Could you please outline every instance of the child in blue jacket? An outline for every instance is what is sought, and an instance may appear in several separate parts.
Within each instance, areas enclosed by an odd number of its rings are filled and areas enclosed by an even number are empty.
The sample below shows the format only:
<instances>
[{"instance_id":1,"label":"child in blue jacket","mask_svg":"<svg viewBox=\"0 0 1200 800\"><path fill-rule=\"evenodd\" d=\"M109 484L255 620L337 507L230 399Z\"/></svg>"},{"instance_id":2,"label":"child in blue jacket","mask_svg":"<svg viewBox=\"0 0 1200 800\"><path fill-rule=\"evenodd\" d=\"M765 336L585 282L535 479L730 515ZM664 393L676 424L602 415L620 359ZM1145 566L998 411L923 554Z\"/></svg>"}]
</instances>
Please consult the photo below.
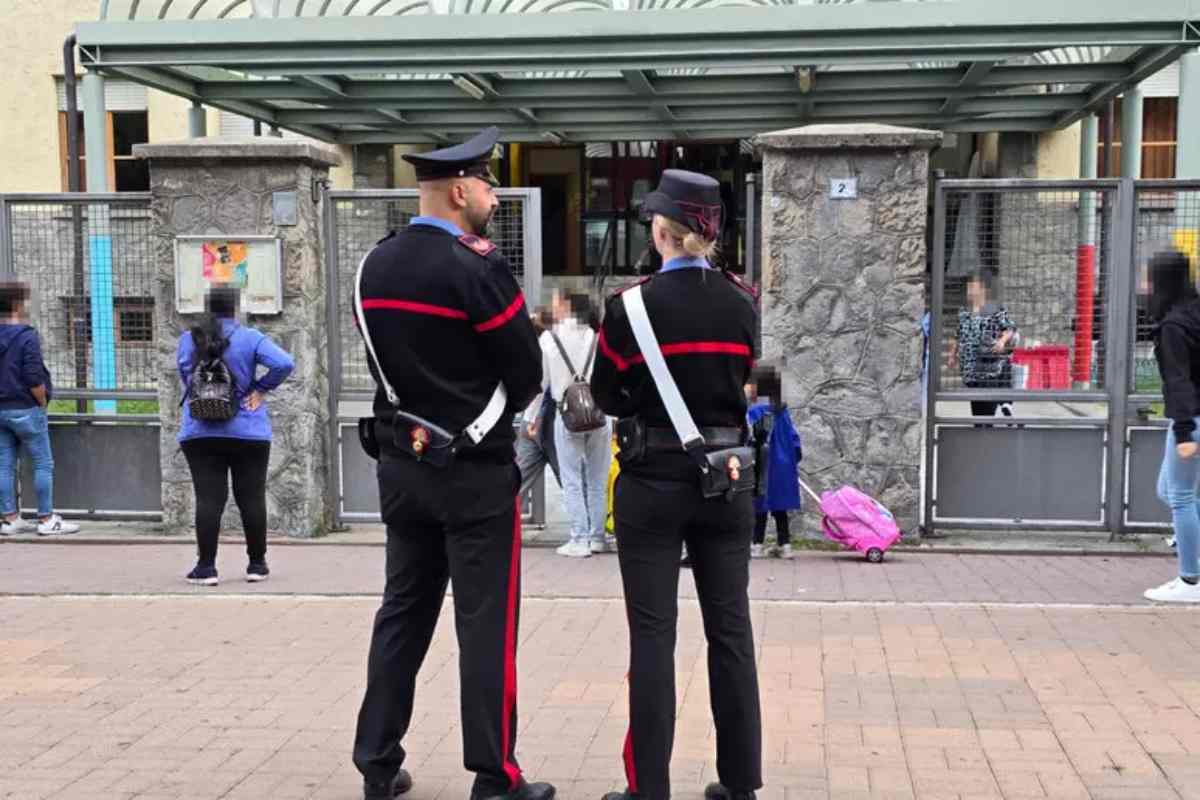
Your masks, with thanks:
<instances>
[{"instance_id":1,"label":"child in blue jacket","mask_svg":"<svg viewBox=\"0 0 1200 800\"><path fill-rule=\"evenodd\" d=\"M757 471L755 493L755 525L751 554L755 559L766 555L764 544L768 514L775 519L779 557L791 558L793 554L788 526L788 511L801 509L798 468L803 456L800 437L781 398L780 378L774 369L759 368L752 379L751 391L756 401L749 408L747 418L756 452Z\"/></svg>"}]
</instances>

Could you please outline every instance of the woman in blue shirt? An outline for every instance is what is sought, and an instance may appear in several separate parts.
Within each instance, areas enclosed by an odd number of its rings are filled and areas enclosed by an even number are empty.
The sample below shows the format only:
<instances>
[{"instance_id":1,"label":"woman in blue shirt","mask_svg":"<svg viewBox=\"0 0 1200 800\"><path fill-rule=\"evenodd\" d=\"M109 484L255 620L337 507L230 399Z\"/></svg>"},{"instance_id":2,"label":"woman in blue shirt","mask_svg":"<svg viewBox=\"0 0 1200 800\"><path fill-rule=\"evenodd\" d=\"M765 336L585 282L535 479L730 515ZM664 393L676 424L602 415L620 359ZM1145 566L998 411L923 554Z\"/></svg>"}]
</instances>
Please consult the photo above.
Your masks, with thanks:
<instances>
[{"instance_id":1,"label":"woman in blue shirt","mask_svg":"<svg viewBox=\"0 0 1200 800\"><path fill-rule=\"evenodd\" d=\"M191 584L216 586L219 578L215 564L221 519L228 497L231 475L234 497L242 517L249 559L246 577L249 582L265 581L270 573L266 561L267 514L265 488L273 429L263 396L278 387L294 369L292 357L259 331L236 322L240 294L235 288L210 290L206 305L210 317L181 337L177 353L177 362L185 393L182 427L178 438L191 472L196 498L197 565L186 577ZM220 356L233 379L239 404L238 414L228 421L218 422L193 419L186 398L197 362ZM259 376L259 367L267 371Z\"/></svg>"}]
</instances>

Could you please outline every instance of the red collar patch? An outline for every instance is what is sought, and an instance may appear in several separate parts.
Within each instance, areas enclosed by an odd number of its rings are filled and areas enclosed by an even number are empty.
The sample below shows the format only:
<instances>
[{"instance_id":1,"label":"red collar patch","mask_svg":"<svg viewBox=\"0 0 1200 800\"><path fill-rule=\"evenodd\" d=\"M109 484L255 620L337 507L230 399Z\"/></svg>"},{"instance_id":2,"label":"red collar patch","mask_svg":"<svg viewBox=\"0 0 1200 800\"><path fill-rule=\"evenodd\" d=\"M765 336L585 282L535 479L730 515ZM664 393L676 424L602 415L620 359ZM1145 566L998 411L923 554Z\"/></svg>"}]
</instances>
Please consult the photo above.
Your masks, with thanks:
<instances>
[{"instance_id":1,"label":"red collar patch","mask_svg":"<svg viewBox=\"0 0 1200 800\"><path fill-rule=\"evenodd\" d=\"M755 299L758 300L758 291L752 286L726 270L722 270L722 274L732 283L749 294Z\"/></svg>"},{"instance_id":2,"label":"red collar patch","mask_svg":"<svg viewBox=\"0 0 1200 800\"><path fill-rule=\"evenodd\" d=\"M495 245L485 238L470 234L466 234L457 238L459 242L479 255L485 257L497 249Z\"/></svg>"}]
</instances>

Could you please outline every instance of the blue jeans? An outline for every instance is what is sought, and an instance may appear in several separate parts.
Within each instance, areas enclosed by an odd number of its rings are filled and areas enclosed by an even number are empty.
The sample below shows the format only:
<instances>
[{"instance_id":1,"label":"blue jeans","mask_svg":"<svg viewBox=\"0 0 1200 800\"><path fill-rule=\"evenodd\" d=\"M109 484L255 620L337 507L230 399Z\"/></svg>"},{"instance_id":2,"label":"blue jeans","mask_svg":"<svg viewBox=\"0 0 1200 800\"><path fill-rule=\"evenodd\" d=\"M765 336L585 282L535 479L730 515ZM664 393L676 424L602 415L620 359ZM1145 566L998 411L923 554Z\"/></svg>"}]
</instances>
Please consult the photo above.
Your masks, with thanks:
<instances>
[{"instance_id":1,"label":"blue jeans","mask_svg":"<svg viewBox=\"0 0 1200 800\"><path fill-rule=\"evenodd\" d=\"M1197 493L1200 488L1200 455L1185 460L1178 457L1176 450L1176 439L1173 429L1169 428L1166 437L1165 450L1157 486L1158 497L1171 508L1173 526L1175 531L1180 575L1187 578L1200 577L1200 507ZM1200 417L1196 422L1200 426Z\"/></svg>"},{"instance_id":2,"label":"blue jeans","mask_svg":"<svg viewBox=\"0 0 1200 800\"><path fill-rule=\"evenodd\" d=\"M603 428L581 433L568 432L559 414L555 419L555 439L564 505L571 527L570 539L574 542L604 542L607 511L606 497L609 471L612 456L611 445L611 424L607 421Z\"/></svg>"},{"instance_id":3,"label":"blue jeans","mask_svg":"<svg viewBox=\"0 0 1200 800\"><path fill-rule=\"evenodd\" d=\"M24 445L32 462L38 505L38 513L41 518L51 515L53 510L53 473L54 465L49 436L47 412L39 407L24 409L0 409L0 514L10 516L18 512L15 494L16 466L20 447Z\"/></svg>"}]
</instances>

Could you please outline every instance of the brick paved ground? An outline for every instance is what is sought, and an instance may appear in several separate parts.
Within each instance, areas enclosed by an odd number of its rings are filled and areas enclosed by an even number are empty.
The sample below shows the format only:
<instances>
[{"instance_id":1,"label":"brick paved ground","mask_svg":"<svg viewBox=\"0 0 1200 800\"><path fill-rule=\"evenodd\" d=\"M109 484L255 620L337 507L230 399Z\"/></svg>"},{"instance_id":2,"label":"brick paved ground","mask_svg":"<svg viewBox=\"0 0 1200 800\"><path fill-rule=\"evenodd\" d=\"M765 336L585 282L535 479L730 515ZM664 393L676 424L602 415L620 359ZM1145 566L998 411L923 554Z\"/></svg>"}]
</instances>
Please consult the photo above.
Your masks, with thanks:
<instances>
[{"instance_id":1,"label":"brick paved ground","mask_svg":"<svg viewBox=\"0 0 1200 800\"><path fill-rule=\"evenodd\" d=\"M776 559L753 562L751 596L763 600L898 602L1026 602L1111 604L1142 604L1142 591L1172 577L1172 557L959 555L892 551L883 565L872 565L851 554L808 552L789 562ZM15 543L0 538L0 594L73 593L212 593L183 583L182 577L195 561L193 543L132 545ZM268 554L273 571L271 582L252 587L242 582L246 557L240 547L223 543L218 562L223 582L220 590L269 594L354 594L377 596L382 586L384 553L380 546L274 546ZM524 555L524 590L527 597L620 598L621 586L616 556L611 554L583 560L559 558L552 550L529 548ZM681 583L682 596L695 597L692 582L686 577Z\"/></svg>"},{"instance_id":2,"label":"brick paved ground","mask_svg":"<svg viewBox=\"0 0 1200 800\"><path fill-rule=\"evenodd\" d=\"M1170 562L1154 559L905 556L882 568L813 554L793 564L756 564L754 596L765 713L767 800L887 798L1200 798L1200 617L1192 610L1113 605L1072 607L1060 603L1133 603L1140 589L1169 573ZM273 554L281 579L259 588L230 580L209 597L156 596L177 589L181 547L0 545L0 592L30 591L29 583L116 594L112 597L0 597L0 798L244 798L353 800L359 783L348 756L374 600L364 597L262 595L297 580L305 591L374 591L381 552L371 548L278 548ZM532 775L557 781L563 800L591 800L622 783L619 752L627 718L624 683L626 634L613 557L570 563L539 551L526 556L527 585L536 596L524 603L521 644L521 760ZM457 719L456 650L446 615L421 678L410 763L418 782L412 800L466 797ZM684 598L678 651L679 723L673 771L676 798L698 800L700 787L715 775L699 609ZM821 597L859 599L858 603L809 602ZM553 598L555 591L584 599Z\"/></svg>"}]
</instances>

